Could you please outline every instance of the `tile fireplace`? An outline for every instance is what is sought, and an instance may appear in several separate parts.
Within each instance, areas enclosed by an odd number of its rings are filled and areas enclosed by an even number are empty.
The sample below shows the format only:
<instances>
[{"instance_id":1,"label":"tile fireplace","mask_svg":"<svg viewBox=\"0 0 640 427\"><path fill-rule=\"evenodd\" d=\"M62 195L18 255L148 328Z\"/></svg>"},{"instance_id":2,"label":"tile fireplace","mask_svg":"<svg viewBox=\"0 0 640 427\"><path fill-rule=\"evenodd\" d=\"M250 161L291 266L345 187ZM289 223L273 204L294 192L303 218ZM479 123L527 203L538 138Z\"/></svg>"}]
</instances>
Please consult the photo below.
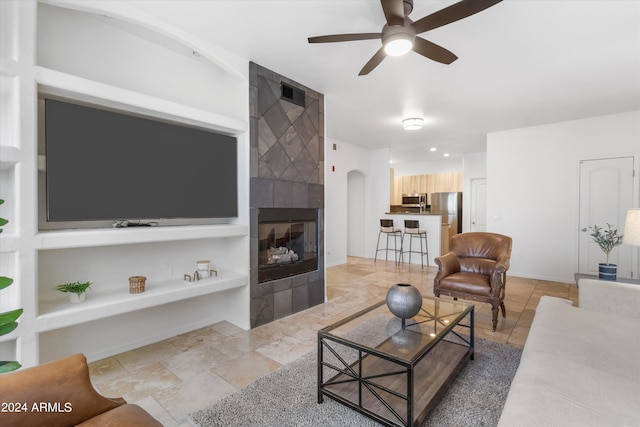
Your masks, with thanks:
<instances>
[{"instance_id":1,"label":"tile fireplace","mask_svg":"<svg viewBox=\"0 0 640 427\"><path fill-rule=\"evenodd\" d=\"M250 320L252 329L325 302L324 230L324 98L322 94L252 62L249 67L250 99L250 189L249 199L250 241ZM304 94L296 103L285 94L287 87Z\"/></svg>"}]
</instances>

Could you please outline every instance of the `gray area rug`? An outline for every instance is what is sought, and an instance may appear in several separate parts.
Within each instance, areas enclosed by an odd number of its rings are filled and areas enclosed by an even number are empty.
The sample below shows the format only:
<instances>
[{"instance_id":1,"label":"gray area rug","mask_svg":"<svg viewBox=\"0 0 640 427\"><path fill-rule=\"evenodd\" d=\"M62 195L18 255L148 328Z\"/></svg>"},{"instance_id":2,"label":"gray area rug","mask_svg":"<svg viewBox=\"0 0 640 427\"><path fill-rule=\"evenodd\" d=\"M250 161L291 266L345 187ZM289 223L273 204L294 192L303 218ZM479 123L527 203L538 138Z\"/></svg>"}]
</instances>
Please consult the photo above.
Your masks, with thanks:
<instances>
[{"instance_id":1,"label":"gray area rug","mask_svg":"<svg viewBox=\"0 0 640 427\"><path fill-rule=\"evenodd\" d=\"M190 422L198 427L228 426L378 426L378 423L326 397L323 404L317 404L317 377L316 352L312 351L302 357L206 408L190 415ZM476 339L475 358L467 363L440 402L429 415L423 426L493 426L497 425L510 385L520 361L521 349L481 339Z\"/></svg>"}]
</instances>

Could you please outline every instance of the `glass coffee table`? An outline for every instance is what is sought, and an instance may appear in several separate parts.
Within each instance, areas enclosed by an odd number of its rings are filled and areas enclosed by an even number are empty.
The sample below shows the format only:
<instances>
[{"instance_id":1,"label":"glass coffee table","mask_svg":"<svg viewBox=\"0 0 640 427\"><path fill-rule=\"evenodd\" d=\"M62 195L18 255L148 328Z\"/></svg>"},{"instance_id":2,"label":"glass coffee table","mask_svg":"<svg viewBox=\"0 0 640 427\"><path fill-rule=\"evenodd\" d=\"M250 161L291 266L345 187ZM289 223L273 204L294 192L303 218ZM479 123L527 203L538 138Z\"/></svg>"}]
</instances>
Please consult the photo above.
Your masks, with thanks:
<instances>
[{"instance_id":1,"label":"glass coffee table","mask_svg":"<svg viewBox=\"0 0 640 427\"><path fill-rule=\"evenodd\" d=\"M385 425L394 426L407 426L420 425L442 396L448 386L469 359L473 359L474 347L474 305L469 303L423 296L423 304L419 313L411 319L407 319L403 330L402 320L394 316L383 301L318 331L318 403L322 403L325 395Z\"/></svg>"}]
</instances>

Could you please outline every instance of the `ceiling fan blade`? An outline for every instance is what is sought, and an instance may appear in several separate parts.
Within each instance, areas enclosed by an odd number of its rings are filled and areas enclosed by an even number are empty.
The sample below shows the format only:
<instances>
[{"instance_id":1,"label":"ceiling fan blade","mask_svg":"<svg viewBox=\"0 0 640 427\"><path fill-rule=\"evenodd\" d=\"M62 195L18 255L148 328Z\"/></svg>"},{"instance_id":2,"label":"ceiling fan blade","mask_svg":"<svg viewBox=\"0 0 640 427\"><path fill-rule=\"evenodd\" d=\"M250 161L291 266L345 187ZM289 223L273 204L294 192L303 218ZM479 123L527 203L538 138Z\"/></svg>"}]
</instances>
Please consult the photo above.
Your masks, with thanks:
<instances>
[{"instance_id":1,"label":"ceiling fan blade","mask_svg":"<svg viewBox=\"0 0 640 427\"><path fill-rule=\"evenodd\" d=\"M404 23L404 7L403 0L381 0L381 3L385 17L389 26L402 26Z\"/></svg>"},{"instance_id":2,"label":"ceiling fan blade","mask_svg":"<svg viewBox=\"0 0 640 427\"><path fill-rule=\"evenodd\" d=\"M381 33L357 33L355 34L342 34L321 36L311 37L307 38L309 43L326 43L337 42L354 41L376 39L381 39Z\"/></svg>"},{"instance_id":3,"label":"ceiling fan blade","mask_svg":"<svg viewBox=\"0 0 640 427\"><path fill-rule=\"evenodd\" d=\"M418 34L427 31L440 27L475 14L484 10L502 1L503 0L463 0L418 20L413 23L414 28Z\"/></svg>"},{"instance_id":4,"label":"ceiling fan blade","mask_svg":"<svg viewBox=\"0 0 640 427\"><path fill-rule=\"evenodd\" d=\"M413 47L413 51L435 61L445 64L450 64L459 58L454 54L448 50L438 45L431 42L420 37L416 37L414 43Z\"/></svg>"},{"instance_id":5,"label":"ceiling fan blade","mask_svg":"<svg viewBox=\"0 0 640 427\"><path fill-rule=\"evenodd\" d=\"M386 56L385 51L384 53L384 48L380 48L361 70L359 76L367 75L376 67L382 62Z\"/></svg>"}]
</instances>

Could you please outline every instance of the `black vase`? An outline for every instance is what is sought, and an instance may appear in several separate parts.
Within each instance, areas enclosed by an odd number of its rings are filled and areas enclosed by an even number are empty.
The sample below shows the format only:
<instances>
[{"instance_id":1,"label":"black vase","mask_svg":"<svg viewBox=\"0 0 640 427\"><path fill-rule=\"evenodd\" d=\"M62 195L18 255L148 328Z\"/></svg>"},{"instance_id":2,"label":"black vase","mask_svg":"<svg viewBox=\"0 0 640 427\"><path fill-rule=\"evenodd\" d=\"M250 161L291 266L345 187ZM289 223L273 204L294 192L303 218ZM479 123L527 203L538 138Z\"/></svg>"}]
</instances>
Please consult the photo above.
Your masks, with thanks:
<instances>
[{"instance_id":1,"label":"black vase","mask_svg":"<svg viewBox=\"0 0 640 427\"><path fill-rule=\"evenodd\" d=\"M616 281L617 279L617 264L613 264L599 263L599 279L603 280Z\"/></svg>"}]
</instances>

